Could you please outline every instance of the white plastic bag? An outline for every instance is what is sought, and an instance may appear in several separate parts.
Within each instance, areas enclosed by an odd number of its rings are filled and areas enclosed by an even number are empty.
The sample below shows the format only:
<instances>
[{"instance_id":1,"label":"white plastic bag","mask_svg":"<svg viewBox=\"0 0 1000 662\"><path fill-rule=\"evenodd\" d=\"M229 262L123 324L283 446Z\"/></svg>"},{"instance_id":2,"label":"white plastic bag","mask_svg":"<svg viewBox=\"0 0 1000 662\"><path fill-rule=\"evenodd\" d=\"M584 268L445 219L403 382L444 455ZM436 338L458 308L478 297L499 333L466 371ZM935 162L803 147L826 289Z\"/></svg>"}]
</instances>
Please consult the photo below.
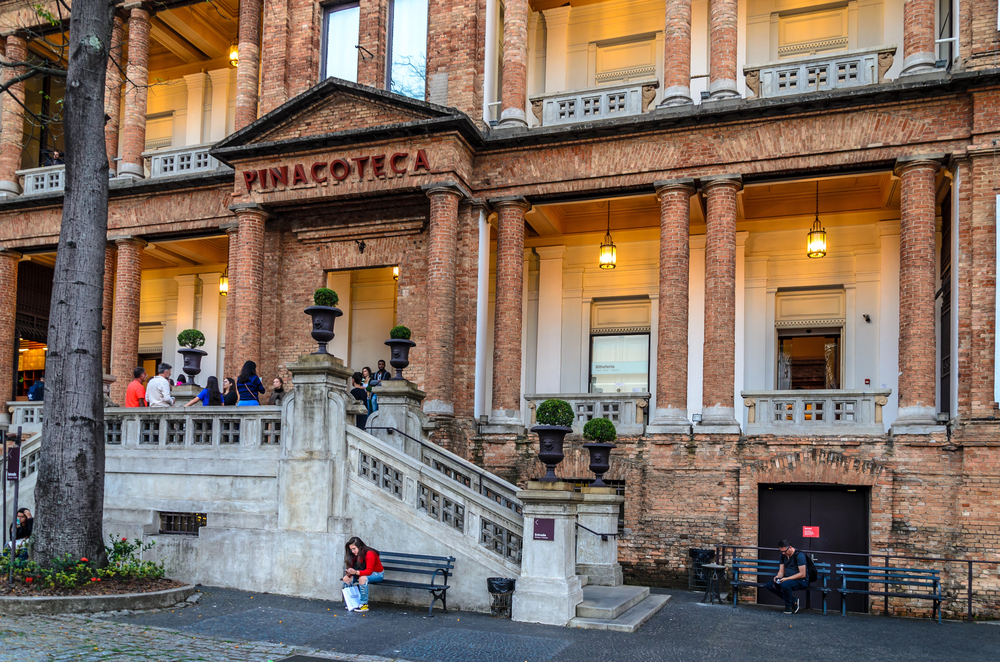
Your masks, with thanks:
<instances>
[{"instance_id":1,"label":"white plastic bag","mask_svg":"<svg viewBox=\"0 0 1000 662\"><path fill-rule=\"evenodd\" d=\"M342 589L345 605L350 610L358 609L361 605L361 599L360 588L357 586L350 586Z\"/></svg>"}]
</instances>

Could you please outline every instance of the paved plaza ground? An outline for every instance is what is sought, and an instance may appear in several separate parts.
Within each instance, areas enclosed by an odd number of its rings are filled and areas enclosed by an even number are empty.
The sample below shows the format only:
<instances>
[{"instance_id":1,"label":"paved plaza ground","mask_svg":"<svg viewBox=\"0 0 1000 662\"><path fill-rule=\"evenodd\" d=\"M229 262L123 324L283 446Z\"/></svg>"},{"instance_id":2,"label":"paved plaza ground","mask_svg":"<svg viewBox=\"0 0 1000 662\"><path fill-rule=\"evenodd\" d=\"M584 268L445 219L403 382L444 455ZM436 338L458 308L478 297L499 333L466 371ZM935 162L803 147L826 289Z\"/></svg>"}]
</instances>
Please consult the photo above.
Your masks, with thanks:
<instances>
[{"instance_id":1,"label":"paved plaza ground","mask_svg":"<svg viewBox=\"0 0 1000 662\"><path fill-rule=\"evenodd\" d=\"M397 659L418 662L562 662L588 660L639 662L662 660L759 660L844 661L997 660L1000 655L1000 625L951 623L854 615L846 617L809 612L789 617L769 608L700 605L696 594L671 590L672 600L635 635L514 623L480 614L453 612L428 618L424 610L378 605L366 614L344 612L342 604L204 587L200 603L186 608L104 618L73 616L0 617L0 662L99 661L131 662L135 660L228 662L274 662L298 655L294 662L311 662L312 658L374 662Z\"/></svg>"}]
</instances>

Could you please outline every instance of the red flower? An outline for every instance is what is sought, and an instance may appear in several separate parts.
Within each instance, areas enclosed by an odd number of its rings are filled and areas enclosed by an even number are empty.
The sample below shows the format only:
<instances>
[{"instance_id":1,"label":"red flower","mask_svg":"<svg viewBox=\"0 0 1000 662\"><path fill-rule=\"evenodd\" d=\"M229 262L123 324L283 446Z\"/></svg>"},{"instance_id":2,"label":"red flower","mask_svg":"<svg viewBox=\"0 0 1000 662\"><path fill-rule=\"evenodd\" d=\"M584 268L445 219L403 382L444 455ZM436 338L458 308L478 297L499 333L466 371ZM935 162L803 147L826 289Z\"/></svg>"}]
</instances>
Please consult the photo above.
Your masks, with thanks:
<instances>
[{"instance_id":1,"label":"red flower","mask_svg":"<svg viewBox=\"0 0 1000 662\"><path fill-rule=\"evenodd\" d=\"M98 578L94 577L91 580L92 582L99 581Z\"/></svg>"},{"instance_id":2,"label":"red flower","mask_svg":"<svg viewBox=\"0 0 1000 662\"><path fill-rule=\"evenodd\" d=\"M122 542L126 542L127 540L128 539L124 537L120 540L122 540Z\"/></svg>"},{"instance_id":3,"label":"red flower","mask_svg":"<svg viewBox=\"0 0 1000 662\"><path fill-rule=\"evenodd\" d=\"M80 558L81 562L88 562L88 559L83 557Z\"/></svg>"},{"instance_id":4,"label":"red flower","mask_svg":"<svg viewBox=\"0 0 1000 662\"><path fill-rule=\"evenodd\" d=\"M31 577L26 577L25 581L28 583L32 582L33 580L33 578Z\"/></svg>"}]
</instances>

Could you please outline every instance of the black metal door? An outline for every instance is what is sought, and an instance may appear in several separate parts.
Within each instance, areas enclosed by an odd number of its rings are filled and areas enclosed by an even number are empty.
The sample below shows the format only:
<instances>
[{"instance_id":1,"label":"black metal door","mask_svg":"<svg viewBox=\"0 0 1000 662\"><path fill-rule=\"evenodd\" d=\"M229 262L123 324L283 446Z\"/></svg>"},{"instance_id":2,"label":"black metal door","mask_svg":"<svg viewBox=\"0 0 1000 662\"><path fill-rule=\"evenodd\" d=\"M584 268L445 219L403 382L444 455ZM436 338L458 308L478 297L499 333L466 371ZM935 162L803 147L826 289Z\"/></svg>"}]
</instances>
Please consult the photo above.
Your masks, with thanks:
<instances>
[{"instance_id":1,"label":"black metal door","mask_svg":"<svg viewBox=\"0 0 1000 662\"><path fill-rule=\"evenodd\" d=\"M759 505L758 546L775 548L781 539L788 539L794 547L809 552L816 551L867 554L869 550L869 495L867 487L792 485L760 485L759 490ZM817 562L829 562L833 568L837 563L857 565L869 565L868 558L834 553L812 554ZM867 601L864 596L849 596L846 608L850 611L867 611ZM758 592L758 602L764 604L781 604L781 600L765 589ZM830 609L840 610L839 594L831 592L827 602ZM818 527L819 537L803 537L803 527ZM813 607L819 607L820 594L814 593L810 596ZM778 558L778 552L763 552L764 557Z\"/></svg>"}]
</instances>

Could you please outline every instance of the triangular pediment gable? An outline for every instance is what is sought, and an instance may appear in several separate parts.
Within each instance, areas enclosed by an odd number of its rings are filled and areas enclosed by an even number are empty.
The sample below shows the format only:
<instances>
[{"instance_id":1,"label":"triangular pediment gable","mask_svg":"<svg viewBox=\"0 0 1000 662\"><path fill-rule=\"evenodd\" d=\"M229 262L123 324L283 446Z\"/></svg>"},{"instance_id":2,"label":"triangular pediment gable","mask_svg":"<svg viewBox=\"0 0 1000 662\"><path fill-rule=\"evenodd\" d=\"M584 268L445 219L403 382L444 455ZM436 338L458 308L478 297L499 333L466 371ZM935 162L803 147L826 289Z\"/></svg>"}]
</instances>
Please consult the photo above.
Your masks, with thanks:
<instances>
[{"instance_id":1,"label":"triangular pediment gable","mask_svg":"<svg viewBox=\"0 0 1000 662\"><path fill-rule=\"evenodd\" d=\"M455 109L415 100L379 89L330 78L320 83L219 142L211 153L224 162L267 152L295 150L312 146L379 139L381 135L431 133L455 128L475 139L481 138L478 128L465 114Z\"/></svg>"}]
</instances>

